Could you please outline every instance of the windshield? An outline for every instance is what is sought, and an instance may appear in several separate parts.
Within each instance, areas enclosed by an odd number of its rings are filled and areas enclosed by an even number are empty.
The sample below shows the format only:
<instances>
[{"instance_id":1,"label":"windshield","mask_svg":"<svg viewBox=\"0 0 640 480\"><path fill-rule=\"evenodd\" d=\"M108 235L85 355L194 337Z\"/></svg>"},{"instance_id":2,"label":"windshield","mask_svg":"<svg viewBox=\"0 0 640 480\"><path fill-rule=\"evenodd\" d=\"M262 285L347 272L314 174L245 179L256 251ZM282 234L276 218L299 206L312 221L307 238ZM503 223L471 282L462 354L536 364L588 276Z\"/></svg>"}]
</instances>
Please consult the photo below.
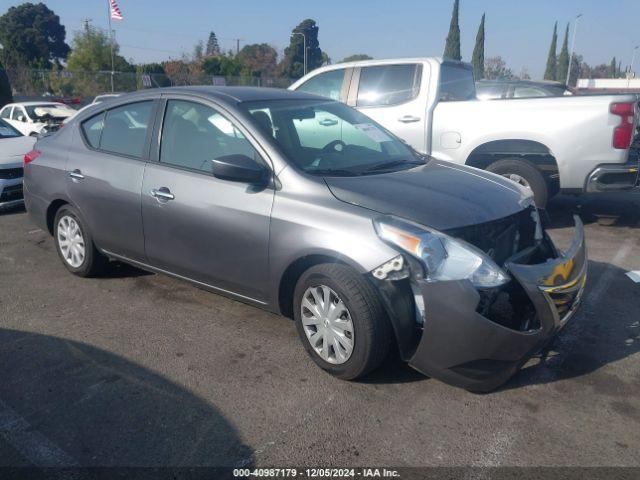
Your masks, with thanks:
<instances>
[{"instance_id":1,"label":"windshield","mask_svg":"<svg viewBox=\"0 0 640 480\"><path fill-rule=\"evenodd\" d=\"M0 118L0 138L8 138L19 137L23 135L4 120Z\"/></svg>"},{"instance_id":2,"label":"windshield","mask_svg":"<svg viewBox=\"0 0 640 480\"><path fill-rule=\"evenodd\" d=\"M365 175L412 168L425 162L412 149L363 114L339 102L318 100L278 100L274 101L250 102L240 104L253 118L258 127L268 134L293 164L310 174L337 176Z\"/></svg>"},{"instance_id":3,"label":"windshield","mask_svg":"<svg viewBox=\"0 0 640 480\"><path fill-rule=\"evenodd\" d=\"M25 107L28 116L32 119L39 117L35 112L36 109L41 108L55 109L64 110L69 110L74 111L71 108L63 104L56 104L49 103L47 104L29 105Z\"/></svg>"}]
</instances>

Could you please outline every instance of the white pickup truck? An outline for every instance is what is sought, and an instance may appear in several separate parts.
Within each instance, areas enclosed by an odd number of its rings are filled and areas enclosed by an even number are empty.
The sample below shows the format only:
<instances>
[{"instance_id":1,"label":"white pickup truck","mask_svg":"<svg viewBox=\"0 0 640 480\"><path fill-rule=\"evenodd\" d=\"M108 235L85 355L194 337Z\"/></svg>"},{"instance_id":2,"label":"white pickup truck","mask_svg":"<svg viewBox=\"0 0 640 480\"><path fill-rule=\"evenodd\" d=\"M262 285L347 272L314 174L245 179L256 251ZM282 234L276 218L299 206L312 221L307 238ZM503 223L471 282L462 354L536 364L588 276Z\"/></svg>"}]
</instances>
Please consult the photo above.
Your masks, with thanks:
<instances>
[{"instance_id":1,"label":"white pickup truck","mask_svg":"<svg viewBox=\"0 0 640 480\"><path fill-rule=\"evenodd\" d=\"M638 159L629 155L638 115L635 95L599 95L528 98L485 101L477 101L472 68L469 64L437 58L415 58L365 61L331 65L315 70L293 84L290 89L313 93L344 102L358 109L407 142L416 150L439 159L466 164L505 176L533 190L537 205L543 209L548 199L560 191L571 193L623 190L635 186L638 175ZM339 128L334 122L318 120L320 127Z\"/></svg>"}]
</instances>

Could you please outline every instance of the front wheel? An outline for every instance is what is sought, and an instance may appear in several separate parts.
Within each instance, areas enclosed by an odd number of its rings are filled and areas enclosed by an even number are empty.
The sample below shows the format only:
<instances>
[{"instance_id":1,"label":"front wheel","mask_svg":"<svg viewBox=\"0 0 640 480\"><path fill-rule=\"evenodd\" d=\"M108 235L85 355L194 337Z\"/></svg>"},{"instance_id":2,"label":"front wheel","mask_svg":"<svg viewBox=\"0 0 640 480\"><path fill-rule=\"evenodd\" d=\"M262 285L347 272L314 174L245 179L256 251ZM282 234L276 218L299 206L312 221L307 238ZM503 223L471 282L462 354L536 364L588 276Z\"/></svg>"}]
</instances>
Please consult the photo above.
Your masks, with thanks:
<instances>
[{"instance_id":1,"label":"front wheel","mask_svg":"<svg viewBox=\"0 0 640 480\"><path fill-rule=\"evenodd\" d=\"M378 367L384 360L388 353L392 336L388 319L375 289L363 276L348 266L337 264L323 264L312 267L303 274L297 283L294 295L294 315L298 333L307 352L318 366L340 379L351 380L362 376Z\"/></svg>"},{"instance_id":2,"label":"front wheel","mask_svg":"<svg viewBox=\"0 0 640 480\"><path fill-rule=\"evenodd\" d=\"M536 206L541 209L545 208L551 193L548 184L540 170L528 161L515 158L507 158L495 162L489 165L485 170L495 173L511 180L528 189L533 193Z\"/></svg>"}]
</instances>

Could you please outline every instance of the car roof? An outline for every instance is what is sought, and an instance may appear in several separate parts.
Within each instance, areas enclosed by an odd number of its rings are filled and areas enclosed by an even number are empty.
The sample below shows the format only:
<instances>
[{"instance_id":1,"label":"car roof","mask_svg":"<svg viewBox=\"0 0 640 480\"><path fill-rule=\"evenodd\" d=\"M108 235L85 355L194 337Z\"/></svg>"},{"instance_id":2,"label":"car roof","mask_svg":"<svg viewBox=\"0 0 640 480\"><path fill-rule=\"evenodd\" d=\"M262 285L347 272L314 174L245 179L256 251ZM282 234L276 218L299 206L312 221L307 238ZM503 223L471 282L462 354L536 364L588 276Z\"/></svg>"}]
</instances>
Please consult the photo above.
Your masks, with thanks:
<instances>
[{"instance_id":1,"label":"car roof","mask_svg":"<svg viewBox=\"0 0 640 480\"><path fill-rule=\"evenodd\" d=\"M276 100L299 99L333 101L317 95L301 92L291 91L283 89L262 87L245 87L235 86L231 87L197 86L183 86L181 87L171 87L142 90L138 92L133 92L120 97L122 99L145 95L151 92L182 94L189 94L199 96L209 97L229 102L236 103L271 100Z\"/></svg>"},{"instance_id":2,"label":"car roof","mask_svg":"<svg viewBox=\"0 0 640 480\"><path fill-rule=\"evenodd\" d=\"M29 102L16 102L5 105L6 106L25 106L46 105L63 105L67 106L65 104L60 102L43 101L37 102L39 101L31 101Z\"/></svg>"}]
</instances>

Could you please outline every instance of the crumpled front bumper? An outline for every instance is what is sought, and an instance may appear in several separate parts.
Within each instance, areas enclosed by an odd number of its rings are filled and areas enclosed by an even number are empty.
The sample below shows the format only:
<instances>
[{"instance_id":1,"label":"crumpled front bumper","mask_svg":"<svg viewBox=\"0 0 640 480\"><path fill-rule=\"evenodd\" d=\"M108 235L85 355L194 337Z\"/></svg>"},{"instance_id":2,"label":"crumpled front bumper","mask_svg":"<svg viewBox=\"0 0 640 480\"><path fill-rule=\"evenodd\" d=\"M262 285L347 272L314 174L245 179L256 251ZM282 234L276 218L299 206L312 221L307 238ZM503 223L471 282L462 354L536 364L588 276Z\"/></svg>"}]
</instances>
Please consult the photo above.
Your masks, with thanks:
<instances>
[{"instance_id":1,"label":"crumpled front bumper","mask_svg":"<svg viewBox=\"0 0 640 480\"><path fill-rule=\"evenodd\" d=\"M587 277L587 259L583 225L578 217L574 217L576 223L574 239L566 252L559 252L558 258L549 259L543 263L531 264L524 263L526 255L519 254L507 262L504 267L512 277L512 281L519 282L534 307L537 318L536 328L524 331L506 327L487 318L478 312L480 294L468 280L429 283L423 280L417 280L417 287L424 300L425 310L422 336L409 363L415 369L427 375L472 391L491 391L507 381L529 358L543 347L571 318L580 302ZM556 250L549 238L545 237L551 248Z\"/></svg>"}]
</instances>

